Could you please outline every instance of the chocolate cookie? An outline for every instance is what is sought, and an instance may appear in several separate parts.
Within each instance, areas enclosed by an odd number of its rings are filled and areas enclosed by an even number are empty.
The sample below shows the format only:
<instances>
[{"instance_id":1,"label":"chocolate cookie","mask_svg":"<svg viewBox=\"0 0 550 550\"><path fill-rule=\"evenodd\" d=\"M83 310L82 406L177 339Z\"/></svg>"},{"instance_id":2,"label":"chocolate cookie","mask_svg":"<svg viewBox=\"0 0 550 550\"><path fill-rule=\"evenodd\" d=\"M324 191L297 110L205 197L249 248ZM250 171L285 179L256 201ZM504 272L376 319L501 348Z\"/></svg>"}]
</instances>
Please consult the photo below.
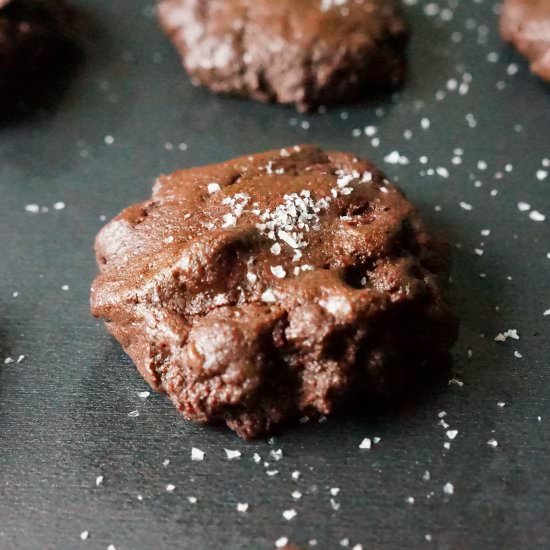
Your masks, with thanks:
<instances>
[{"instance_id":1,"label":"chocolate cookie","mask_svg":"<svg viewBox=\"0 0 550 550\"><path fill-rule=\"evenodd\" d=\"M505 0L501 18L501 32L504 39L509 42L513 43L518 50L530 60L532 72L549 81L550 81L550 0Z\"/></svg>"},{"instance_id":2,"label":"chocolate cookie","mask_svg":"<svg viewBox=\"0 0 550 550\"><path fill-rule=\"evenodd\" d=\"M12 101L29 98L33 93L42 92L41 86L64 68L65 63L72 62L77 55L75 15L62 0L0 0L0 111L10 108Z\"/></svg>"},{"instance_id":3,"label":"chocolate cookie","mask_svg":"<svg viewBox=\"0 0 550 550\"><path fill-rule=\"evenodd\" d=\"M300 110L366 97L381 90L394 88L402 83L405 73L405 51L409 35L399 3L392 0L161 0L157 10L161 24L183 57L184 65L195 83L205 85L217 92L227 92L266 101L295 104Z\"/></svg>"},{"instance_id":4,"label":"chocolate cookie","mask_svg":"<svg viewBox=\"0 0 550 550\"><path fill-rule=\"evenodd\" d=\"M92 285L92 314L105 320L108 330L117 338L152 388L167 393L184 417L201 422L224 422L245 439L263 434L284 421L302 414L330 413L354 396L391 392L412 382L434 365L439 368L456 338L457 324L444 295L449 272L449 248L428 231L413 205L376 167L349 154L323 151L307 145L237 159L222 164L182 171L157 179L152 199L126 209L100 232L95 245L100 274Z\"/></svg>"}]
</instances>

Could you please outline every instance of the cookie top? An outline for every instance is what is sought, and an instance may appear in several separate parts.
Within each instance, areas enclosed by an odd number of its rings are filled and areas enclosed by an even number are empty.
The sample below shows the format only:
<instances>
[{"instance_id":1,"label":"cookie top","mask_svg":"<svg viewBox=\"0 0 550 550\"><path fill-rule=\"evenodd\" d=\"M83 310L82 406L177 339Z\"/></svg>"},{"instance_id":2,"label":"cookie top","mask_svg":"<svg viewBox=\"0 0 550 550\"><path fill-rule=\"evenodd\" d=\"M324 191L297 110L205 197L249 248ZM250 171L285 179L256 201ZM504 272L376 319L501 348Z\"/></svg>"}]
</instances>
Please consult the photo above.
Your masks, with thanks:
<instances>
[{"instance_id":1,"label":"cookie top","mask_svg":"<svg viewBox=\"0 0 550 550\"><path fill-rule=\"evenodd\" d=\"M403 81L405 70L404 50L408 40L408 31L399 3L392 0L239 0L161 0L157 12L162 25L183 56L185 67L197 83L205 84L217 91L237 93L264 100L295 104L302 110L349 99L383 88L394 87Z\"/></svg>"},{"instance_id":2,"label":"cookie top","mask_svg":"<svg viewBox=\"0 0 550 550\"><path fill-rule=\"evenodd\" d=\"M75 55L73 48L76 38L74 12L68 8L63 1L39 0L0 0L0 97L8 93L26 93L23 88L23 82L28 79L34 80L53 71L71 55Z\"/></svg>"},{"instance_id":3,"label":"cookie top","mask_svg":"<svg viewBox=\"0 0 550 550\"><path fill-rule=\"evenodd\" d=\"M328 412L357 385L380 389L398 373L399 353L406 354L410 373L415 360L444 355L456 337L456 322L446 304L444 291L449 268L448 248L428 232L412 204L376 167L349 154L322 151L312 146L299 146L238 159L223 164L188 170L159 178L150 201L126 209L101 231L95 243L100 273L92 288L92 312L106 319L108 328L119 339L151 385L168 393L185 416L202 421L224 421L246 438L261 433L299 411Z\"/></svg>"},{"instance_id":4,"label":"cookie top","mask_svg":"<svg viewBox=\"0 0 550 550\"><path fill-rule=\"evenodd\" d=\"M501 32L505 40L514 44L520 52L531 61L531 71L550 82L550 2L546 0L505 0L503 7L501 19Z\"/></svg>"}]
</instances>

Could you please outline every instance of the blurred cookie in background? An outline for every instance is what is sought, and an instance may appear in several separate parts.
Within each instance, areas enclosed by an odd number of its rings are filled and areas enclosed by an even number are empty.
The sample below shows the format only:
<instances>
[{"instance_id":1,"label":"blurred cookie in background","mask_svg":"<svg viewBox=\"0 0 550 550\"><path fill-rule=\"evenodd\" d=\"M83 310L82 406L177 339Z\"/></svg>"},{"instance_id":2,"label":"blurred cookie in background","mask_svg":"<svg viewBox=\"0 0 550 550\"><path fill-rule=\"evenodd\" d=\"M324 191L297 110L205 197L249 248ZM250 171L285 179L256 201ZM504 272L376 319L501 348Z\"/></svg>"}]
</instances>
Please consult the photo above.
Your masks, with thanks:
<instances>
[{"instance_id":1,"label":"blurred cookie in background","mask_svg":"<svg viewBox=\"0 0 550 550\"><path fill-rule=\"evenodd\" d=\"M550 0L505 0L503 7L501 19L501 34L506 41L512 43L530 62L531 71L544 79L550 82Z\"/></svg>"},{"instance_id":2,"label":"blurred cookie in background","mask_svg":"<svg viewBox=\"0 0 550 550\"><path fill-rule=\"evenodd\" d=\"M0 114L7 115L26 108L46 105L52 100L52 96L60 93L59 84L75 65L81 54L78 44L78 35L79 31L75 12L64 1L34 0L0 0Z\"/></svg>"},{"instance_id":3,"label":"blurred cookie in background","mask_svg":"<svg viewBox=\"0 0 550 550\"><path fill-rule=\"evenodd\" d=\"M183 64L195 84L204 85L216 92L230 93L263 101L293 104L301 111L311 110L322 105L330 105L346 101L368 98L383 91L396 88L404 81L406 70L405 53L409 37L409 31L399 2L392 0L248 0L162 0L158 6L158 15L161 25L183 58Z\"/></svg>"}]
</instances>

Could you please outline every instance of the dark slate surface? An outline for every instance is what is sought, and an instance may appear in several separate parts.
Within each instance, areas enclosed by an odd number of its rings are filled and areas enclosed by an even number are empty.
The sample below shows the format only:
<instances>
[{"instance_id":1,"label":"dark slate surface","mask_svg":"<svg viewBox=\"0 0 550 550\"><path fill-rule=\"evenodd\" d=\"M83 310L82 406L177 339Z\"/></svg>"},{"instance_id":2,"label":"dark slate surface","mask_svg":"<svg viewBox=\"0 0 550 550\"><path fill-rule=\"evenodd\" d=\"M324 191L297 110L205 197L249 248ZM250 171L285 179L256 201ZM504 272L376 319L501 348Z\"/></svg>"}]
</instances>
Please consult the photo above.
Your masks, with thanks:
<instances>
[{"instance_id":1,"label":"dark slate surface","mask_svg":"<svg viewBox=\"0 0 550 550\"><path fill-rule=\"evenodd\" d=\"M290 109L216 97L191 86L151 15L151 6L135 0L78 1L91 23L85 63L55 110L0 128L0 548L125 549L270 549L283 536L307 549L312 538L320 549L357 548L550 548L549 317L550 234L547 222L535 221L517 207L519 201L550 217L550 175L544 179L544 159L550 158L550 88L529 74L526 63L498 39L497 3L487 0L410 1L408 9L414 29L410 81L399 97L335 110L326 115L298 116ZM270 442L244 443L227 431L184 423L162 396L138 397L146 386L116 343L88 313L88 290L95 271L91 241L103 222L130 203L147 198L155 175L302 141L366 155L385 167L442 231L446 231L457 246L453 296L462 319L462 335L455 349L455 377L465 385L454 384L401 411L349 415L293 428ZM439 422L438 412L447 411L446 422L459 433L452 442ZM495 343L496 334L516 328L521 339ZM382 438L371 452L357 449L364 436ZM407 157L409 164L397 165L383 161L394 150ZM206 451L203 463L189 460L192 446ZM362 130L369 125L377 126L378 148ZM241 450L242 459L228 462L223 448ZM35 214L24 210L29 203L50 207L48 212ZM455 148L463 149L462 164L452 164ZM255 451L271 463L268 467L251 460ZM281 513L294 507L298 516L287 522ZM268 451L281 448L285 457L275 462ZM248 513L237 513L236 502L250 503ZM26 356L20 363L4 364L4 358ZM443 493L446 483L454 484L454 495ZM59 200L67 204L61 211L51 208ZM88 541L80 541L81 531L89 531ZM293 501L294 489L304 495Z\"/></svg>"}]
</instances>

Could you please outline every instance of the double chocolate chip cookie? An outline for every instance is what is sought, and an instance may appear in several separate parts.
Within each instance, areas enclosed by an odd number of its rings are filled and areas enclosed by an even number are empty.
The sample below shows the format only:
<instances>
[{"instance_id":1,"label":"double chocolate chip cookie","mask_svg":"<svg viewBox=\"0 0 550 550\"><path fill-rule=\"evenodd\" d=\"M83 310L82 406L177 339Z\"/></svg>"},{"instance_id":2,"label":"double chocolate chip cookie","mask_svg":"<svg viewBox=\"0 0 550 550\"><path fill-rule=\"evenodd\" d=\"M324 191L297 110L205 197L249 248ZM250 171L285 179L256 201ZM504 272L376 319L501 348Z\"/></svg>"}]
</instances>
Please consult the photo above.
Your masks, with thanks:
<instances>
[{"instance_id":1,"label":"double chocolate chip cookie","mask_svg":"<svg viewBox=\"0 0 550 550\"><path fill-rule=\"evenodd\" d=\"M265 101L294 104L301 110L309 110L318 106L367 97L382 90L395 88L403 82L405 74L405 52L409 34L399 3L393 0L162 0L158 7L158 15L162 26L182 56L185 67L195 83L205 85L217 92L227 92Z\"/></svg>"},{"instance_id":2,"label":"double chocolate chip cookie","mask_svg":"<svg viewBox=\"0 0 550 550\"><path fill-rule=\"evenodd\" d=\"M151 200L126 209L101 231L95 243L100 273L92 286L92 314L105 320L108 330L117 338L152 388L167 393L185 418L201 422L224 422L245 439L267 433L279 424L303 414L329 414L353 397L395 392L443 363L456 338L457 322L446 301L445 290L449 273L449 252L446 244L429 232L413 205L375 166L352 155L302 146L237 159L222 164L182 171L157 179Z\"/></svg>"},{"instance_id":3,"label":"double chocolate chip cookie","mask_svg":"<svg viewBox=\"0 0 550 550\"><path fill-rule=\"evenodd\" d=\"M550 82L550 0L505 0L501 18L501 32L505 40L514 44L519 51L529 59L532 72Z\"/></svg>"},{"instance_id":4,"label":"double chocolate chip cookie","mask_svg":"<svg viewBox=\"0 0 550 550\"><path fill-rule=\"evenodd\" d=\"M6 111L19 102L34 99L45 92L45 87L65 69L67 64L72 64L78 56L76 19L73 11L61 0L0 0L0 111Z\"/></svg>"}]
</instances>

